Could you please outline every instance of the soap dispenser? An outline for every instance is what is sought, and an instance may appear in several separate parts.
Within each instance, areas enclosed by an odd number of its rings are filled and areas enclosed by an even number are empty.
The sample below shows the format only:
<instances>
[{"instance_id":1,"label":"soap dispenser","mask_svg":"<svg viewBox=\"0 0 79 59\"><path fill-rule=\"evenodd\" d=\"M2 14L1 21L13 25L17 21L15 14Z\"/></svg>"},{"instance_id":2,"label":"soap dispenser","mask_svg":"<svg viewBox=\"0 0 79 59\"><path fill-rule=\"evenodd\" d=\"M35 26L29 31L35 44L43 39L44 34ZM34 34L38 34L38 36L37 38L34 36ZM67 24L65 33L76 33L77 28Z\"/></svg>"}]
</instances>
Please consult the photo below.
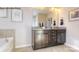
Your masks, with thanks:
<instances>
[{"instance_id":1,"label":"soap dispenser","mask_svg":"<svg viewBox=\"0 0 79 59\"><path fill-rule=\"evenodd\" d=\"M64 23L63 19L60 19L60 26L63 27L64 27Z\"/></svg>"},{"instance_id":2,"label":"soap dispenser","mask_svg":"<svg viewBox=\"0 0 79 59\"><path fill-rule=\"evenodd\" d=\"M55 27L56 25L56 21L54 19L53 24Z\"/></svg>"}]
</instances>

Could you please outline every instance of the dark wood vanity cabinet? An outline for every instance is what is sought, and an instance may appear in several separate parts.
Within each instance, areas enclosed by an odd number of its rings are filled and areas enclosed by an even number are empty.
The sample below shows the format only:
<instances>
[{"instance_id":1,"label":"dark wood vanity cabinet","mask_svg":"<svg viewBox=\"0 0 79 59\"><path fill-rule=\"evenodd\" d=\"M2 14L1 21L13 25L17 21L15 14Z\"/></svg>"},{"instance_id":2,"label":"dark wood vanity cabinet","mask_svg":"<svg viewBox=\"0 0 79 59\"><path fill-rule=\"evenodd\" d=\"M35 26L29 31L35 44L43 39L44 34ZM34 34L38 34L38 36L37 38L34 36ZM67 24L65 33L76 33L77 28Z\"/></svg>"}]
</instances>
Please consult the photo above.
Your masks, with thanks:
<instances>
[{"instance_id":1,"label":"dark wood vanity cabinet","mask_svg":"<svg viewBox=\"0 0 79 59\"><path fill-rule=\"evenodd\" d=\"M32 30L32 39L33 37L32 42L32 46L34 50L37 49L46 47L51 46L62 44L64 44L64 43L66 39L66 30L65 29L59 30L61 29L51 29L47 30Z\"/></svg>"}]
</instances>

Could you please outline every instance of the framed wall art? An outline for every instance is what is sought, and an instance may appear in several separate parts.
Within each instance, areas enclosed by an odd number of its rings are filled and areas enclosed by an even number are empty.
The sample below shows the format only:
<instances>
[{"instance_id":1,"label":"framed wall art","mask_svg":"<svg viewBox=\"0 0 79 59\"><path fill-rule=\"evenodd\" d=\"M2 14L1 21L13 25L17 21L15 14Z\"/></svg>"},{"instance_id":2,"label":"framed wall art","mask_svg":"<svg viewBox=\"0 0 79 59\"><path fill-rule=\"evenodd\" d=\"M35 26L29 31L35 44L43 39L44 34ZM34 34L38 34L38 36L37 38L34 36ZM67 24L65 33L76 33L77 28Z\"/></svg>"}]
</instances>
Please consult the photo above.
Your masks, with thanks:
<instances>
[{"instance_id":1,"label":"framed wall art","mask_svg":"<svg viewBox=\"0 0 79 59\"><path fill-rule=\"evenodd\" d=\"M76 9L69 11L69 21L75 21L79 20L79 8L77 9Z\"/></svg>"},{"instance_id":2,"label":"framed wall art","mask_svg":"<svg viewBox=\"0 0 79 59\"><path fill-rule=\"evenodd\" d=\"M18 22L22 22L23 18L23 13L21 8L12 8L12 18L11 16L12 20L13 21Z\"/></svg>"}]
</instances>

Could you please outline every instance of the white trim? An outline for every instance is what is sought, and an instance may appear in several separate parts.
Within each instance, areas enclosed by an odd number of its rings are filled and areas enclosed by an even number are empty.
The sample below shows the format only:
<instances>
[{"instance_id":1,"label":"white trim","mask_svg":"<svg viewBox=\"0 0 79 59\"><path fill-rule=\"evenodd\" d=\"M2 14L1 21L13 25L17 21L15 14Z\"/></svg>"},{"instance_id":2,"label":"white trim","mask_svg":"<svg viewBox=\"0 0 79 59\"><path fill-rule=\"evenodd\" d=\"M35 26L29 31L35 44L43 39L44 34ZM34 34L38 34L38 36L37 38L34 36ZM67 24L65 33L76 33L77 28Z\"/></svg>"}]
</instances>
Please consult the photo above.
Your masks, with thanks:
<instances>
[{"instance_id":1,"label":"white trim","mask_svg":"<svg viewBox=\"0 0 79 59\"><path fill-rule=\"evenodd\" d=\"M14 48L19 48L26 47L30 47L32 45L30 44L27 44L23 45L17 46Z\"/></svg>"},{"instance_id":2,"label":"white trim","mask_svg":"<svg viewBox=\"0 0 79 59\"><path fill-rule=\"evenodd\" d=\"M63 45L65 45L74 49L78 51L79 51L79 47L77 47L77 46L66 43Z\"/></svg>"}]
</instances>

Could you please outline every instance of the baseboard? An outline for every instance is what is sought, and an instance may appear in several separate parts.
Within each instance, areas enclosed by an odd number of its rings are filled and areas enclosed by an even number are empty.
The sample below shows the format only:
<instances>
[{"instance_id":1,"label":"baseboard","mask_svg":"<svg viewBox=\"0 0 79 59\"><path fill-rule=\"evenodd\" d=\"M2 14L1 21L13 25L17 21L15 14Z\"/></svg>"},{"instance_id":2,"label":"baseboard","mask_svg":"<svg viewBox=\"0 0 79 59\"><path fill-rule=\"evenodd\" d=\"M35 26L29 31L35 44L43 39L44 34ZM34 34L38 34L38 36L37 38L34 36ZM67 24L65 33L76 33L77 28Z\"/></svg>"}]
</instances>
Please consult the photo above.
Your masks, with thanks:
<instances>
[{"instance_id":1,"label":"baseboard","mask_svg":"<svg viewBox=\"0 0 79 59\"><path fill-rule=\"evenodd\" d=\"M19 48L26 47L30 47L32 45L30 44L27 44L23 45L17 46L14 48Z\"/></svg>"},{"instance_id":2,"label":"baseboard","mask_svg":"<svg viewBox=\"0 0 79 59\"><path fill-rule=\"evenodd\" d=\"M78 51L79 51L79 47L77 47L77 46L66 43L65 44L65 45L74 49Z\"/></svg>"}]
</instances>

